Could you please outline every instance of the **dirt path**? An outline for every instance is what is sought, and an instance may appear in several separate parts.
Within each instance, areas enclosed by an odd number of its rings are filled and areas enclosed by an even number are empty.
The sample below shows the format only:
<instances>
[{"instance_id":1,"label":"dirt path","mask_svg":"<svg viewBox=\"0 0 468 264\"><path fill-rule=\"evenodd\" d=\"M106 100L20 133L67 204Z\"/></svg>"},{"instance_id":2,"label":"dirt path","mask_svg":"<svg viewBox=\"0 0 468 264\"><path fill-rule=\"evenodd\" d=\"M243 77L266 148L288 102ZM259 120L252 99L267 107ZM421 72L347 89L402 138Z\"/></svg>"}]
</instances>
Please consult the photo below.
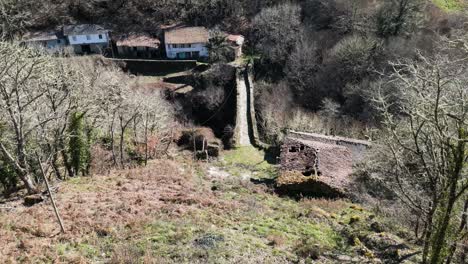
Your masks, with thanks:
<instances>
[{"instance_id":1,"label":"dirt path","mask_svg":"<svg viewBox=\"0 0 468 264\"><path fill-rule=\"evenodd\" d=\"M239 134L239 138L238 138L240 146L250 146L251 144L249 133L249 129L248 114L249 116L248 107L248 100L247 87L244 79L241 74L237 79L238 99L238 113L237 122Z\"/></svg>"}]
</instances>

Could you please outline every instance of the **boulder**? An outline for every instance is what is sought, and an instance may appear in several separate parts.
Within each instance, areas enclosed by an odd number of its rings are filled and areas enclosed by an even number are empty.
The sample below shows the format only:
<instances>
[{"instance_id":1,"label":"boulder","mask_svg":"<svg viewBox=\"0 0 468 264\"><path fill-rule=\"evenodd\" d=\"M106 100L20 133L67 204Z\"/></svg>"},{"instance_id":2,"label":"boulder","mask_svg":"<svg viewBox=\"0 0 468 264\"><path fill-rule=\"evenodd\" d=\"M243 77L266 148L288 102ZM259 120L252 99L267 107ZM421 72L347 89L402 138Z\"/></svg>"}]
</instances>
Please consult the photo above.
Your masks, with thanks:
<instances>
[{"instance_id":1,"label":"boulder","mask_svg":"<svg viewBox=\"0 0 468 264\"><path fill-rule=\"evenodd\" d=\"M34 195L29 195L25 197L24 198L24 205L27 206L32 206L39 203L43 202L44 200L43 196L39 194L32 194Z\"/></svg>"},{"instance_id":2,"label":"boulder","mask_svg":"<svg viewBox=\"0 0 468 264\"><path fill-rule=\"evenodd\" d=\"M402 239L395 235L388 233L383 232L381 233L374 233L366 236L364 240L365 245L369 248L375 250L385 250L393 248L396 249L401 249L408 248L407 246Z\"/></svg>"}]
</instances>

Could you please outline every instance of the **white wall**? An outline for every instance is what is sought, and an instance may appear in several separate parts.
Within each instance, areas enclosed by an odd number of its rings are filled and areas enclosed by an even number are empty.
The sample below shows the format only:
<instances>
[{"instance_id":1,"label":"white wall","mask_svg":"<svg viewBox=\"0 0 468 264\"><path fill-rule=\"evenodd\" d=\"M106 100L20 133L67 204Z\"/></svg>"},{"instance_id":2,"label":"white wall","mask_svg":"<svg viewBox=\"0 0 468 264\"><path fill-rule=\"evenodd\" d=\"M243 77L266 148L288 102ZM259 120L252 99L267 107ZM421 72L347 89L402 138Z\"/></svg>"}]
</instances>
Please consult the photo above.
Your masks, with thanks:
<instances>
[{"instance_id":1,"label":"white wall","mask_svg":"<svg viewBox=\"0 0 468 264\"><path fill-rule=\"evenodd\" d=\"M98 34L78 35L69 35L67 36L70 44L73 45L87 44L100 43L108 43L108 38L109 40L108 33L100 33L102 34ZM102 39L99 38L99 35L102 35ZM87 36L91 37L90 38L88 41ZM74 36L77 39L75 40L74 41Z\"/></svg>"},{"instance_id":2,"label":"white wall","mask_svg":"<svg viewBox=\"0 0 468 264\"><path fill-rule=\"evenodd\" d=\"M200 52L200 57L208 57L208 49L206 48L206 44L202 43L197 43L195 44L191 44L191 48L173 48L172 45L174 44L166 44L166 53L167 57L172 59L177 58L177 53L184 52L196 52L196 51Z\"/></svg>"}]
</instances>

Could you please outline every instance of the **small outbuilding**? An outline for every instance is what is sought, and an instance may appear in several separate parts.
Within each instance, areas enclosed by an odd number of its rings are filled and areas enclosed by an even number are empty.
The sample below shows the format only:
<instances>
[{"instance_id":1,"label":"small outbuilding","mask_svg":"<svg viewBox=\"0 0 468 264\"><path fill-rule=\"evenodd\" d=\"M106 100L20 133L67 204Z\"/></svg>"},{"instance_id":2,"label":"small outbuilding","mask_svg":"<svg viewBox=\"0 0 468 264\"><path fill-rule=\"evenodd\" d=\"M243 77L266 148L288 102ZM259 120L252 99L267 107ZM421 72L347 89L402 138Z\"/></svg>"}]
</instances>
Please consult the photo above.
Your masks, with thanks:
<instances>
[{"instance_id":1,"label":"small outbuilding","mask_svg":"<svg viewBox=\"0 0 468 264\"><path fill-rule=\"evenodd\" d=\"M122 36L116 41L116 44L119 56L125 57L136 58L156 58L160 56L160 40L151 36L143 34L132 34L128 35Z\"/></svg>"},{"instance_id":2,"label":"small outbuilding","mask_svg":"<svg viewBox=\"0 0 468 264\"><path fill-rule=\"evenodd\" d=\"M54 31L42 31L38 32L34 32L26 34L23 38L23 43L29 46L35 47L39 47L50 50L57 50L61 49L66 46L66 40L64 36L60 32Z\"/></svg>"},{"instance_id":3,"label":"small outbuilding","mask_svg":"<svg viewBox=\"0 0 468 264\"><path fill-rule=\"evenodd\" d=\"M323 135L303 132L289 131L288 135L282 143L280 157L281 171L280 175L277 179L277 184L278 190L289 194L334 197L339 197L346 196L351 183L350 175L353 173L353 165L359 162L365 157L368 150L371 146L371 142L348 138Z\"/></svg>"},{"instance_id":4,"label":"small outbuilding","mask_svg":"<svg viewBox=\"0 0 468 264\"><path fill-rule=\"evenodd\" d=\"M339 145L288 137L283 143L281 149L281 174L277 180L277 187L281 190L291 193L307 195L335 197L344 196L345 190L349 181L349 176L352 172L353 160L352 153L347 147Z\"/></svg>"},{"instance_id":5,"label":"small outbuilding","mask_svg":"<svg viewBox=\"0 0 468 264\"><path fill-rule=\"evenodd\" d=\"M242 56L242 48L245 41L245 39L242 35L238 35L229 34L226 38L233 48L235 52L235 57L237 58L241 56Z\"/></svg>"}]
</instances>

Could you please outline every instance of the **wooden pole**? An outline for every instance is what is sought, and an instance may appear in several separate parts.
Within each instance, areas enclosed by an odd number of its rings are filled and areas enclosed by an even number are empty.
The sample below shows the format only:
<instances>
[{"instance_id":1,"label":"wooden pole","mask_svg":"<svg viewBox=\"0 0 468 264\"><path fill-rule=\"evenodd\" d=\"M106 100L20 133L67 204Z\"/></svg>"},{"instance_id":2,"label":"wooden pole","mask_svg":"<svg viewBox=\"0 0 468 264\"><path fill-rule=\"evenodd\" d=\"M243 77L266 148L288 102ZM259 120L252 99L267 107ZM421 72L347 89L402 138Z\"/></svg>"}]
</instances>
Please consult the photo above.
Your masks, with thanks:
<instances>
[{"instance_id":1,"label":"wooden pole","mask_svg":"<svg viewBox=\"0 0 468 264\"><path fill-rule=\"evenodd\" d=\"M55 200L51 191L49 183L47 179L46 174L43 167L41 162L39 156L37 156L38 162L40 166L42 177L43 175L44 181L45 181L49 196L51 200L54 211L60 226L62 234L63 233L65 233L63 222L58 211L58 209L56 205Z\"/></svg>"}]
</instances>

